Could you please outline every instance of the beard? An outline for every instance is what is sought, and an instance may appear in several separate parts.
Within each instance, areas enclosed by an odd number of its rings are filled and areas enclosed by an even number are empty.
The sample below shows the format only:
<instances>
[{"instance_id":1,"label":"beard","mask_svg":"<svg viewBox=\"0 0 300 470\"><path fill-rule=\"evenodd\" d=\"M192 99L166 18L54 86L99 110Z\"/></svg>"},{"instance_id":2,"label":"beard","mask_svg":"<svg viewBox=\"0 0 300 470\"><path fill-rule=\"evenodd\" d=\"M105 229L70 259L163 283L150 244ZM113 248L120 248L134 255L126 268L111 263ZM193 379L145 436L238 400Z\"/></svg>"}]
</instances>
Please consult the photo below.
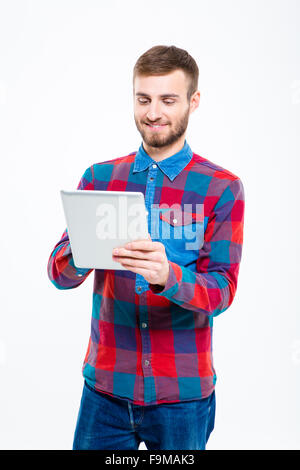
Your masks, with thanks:
<instances>
[{"instance_id":1,"label":"beard","mask_svg":"<svg viewBox=\"0 0 300 470\"><path fill-rule=\"evenodd\" d=\"M148 146L156 148L162 148L170 145L178 141L180 137L184 134L187 128L189 119L189 112L190 106L185 113L176 124L173 131L172 128L167 135L160 135L154 131L152 135L147 134L144 129L144 123L142 126L134 116L135 123L138 130L143 140Z\"/></svg>"}]
</instances>

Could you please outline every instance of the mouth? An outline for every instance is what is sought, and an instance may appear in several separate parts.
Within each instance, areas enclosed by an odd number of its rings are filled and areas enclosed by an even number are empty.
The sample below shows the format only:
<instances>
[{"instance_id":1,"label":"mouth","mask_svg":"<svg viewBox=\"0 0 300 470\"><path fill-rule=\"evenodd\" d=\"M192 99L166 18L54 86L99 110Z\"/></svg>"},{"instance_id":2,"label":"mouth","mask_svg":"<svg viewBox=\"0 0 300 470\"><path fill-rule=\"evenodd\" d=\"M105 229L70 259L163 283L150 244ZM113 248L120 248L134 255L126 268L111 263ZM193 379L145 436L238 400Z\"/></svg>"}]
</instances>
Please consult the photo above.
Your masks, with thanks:
<instances>
[{"instance_id":1,"label":"mouth","mask_svg":"<svg viewBox=\"0 0 300 470\"><path fill-rule=\"evenodd\" d=\"M158 131L162 129L167 126L167 124L153 125L146 123L145 123L149 128L150 129L154 131Z\"/></svg>"}]
</instances>

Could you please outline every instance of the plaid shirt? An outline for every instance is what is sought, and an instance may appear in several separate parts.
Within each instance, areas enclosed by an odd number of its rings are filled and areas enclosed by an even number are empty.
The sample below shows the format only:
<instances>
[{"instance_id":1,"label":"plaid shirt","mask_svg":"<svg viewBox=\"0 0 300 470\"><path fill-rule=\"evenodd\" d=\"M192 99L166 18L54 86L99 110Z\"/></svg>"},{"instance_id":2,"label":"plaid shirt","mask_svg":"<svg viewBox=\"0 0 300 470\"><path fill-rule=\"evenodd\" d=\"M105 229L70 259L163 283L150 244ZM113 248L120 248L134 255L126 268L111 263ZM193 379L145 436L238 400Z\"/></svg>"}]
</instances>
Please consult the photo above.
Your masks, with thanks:
<instances>
[{"instance_id":1,"label":"plaid shirt","mask_svg":"<svg viewBox=\"0 0 300 470\"><path fill-rule=\"evenodd\" d=\"M139 150L126 156L94 164L87 169L81 179L77 189L86 190L141 191L144 195L151 238L164 244L169 264L169 275L165 286L151 285L140 275L128 270L94 270L93 301L90 338L82 369L84 377L88 384L97 390L144 406L170 402L188 401L207 397L214 389L216 381L212 350L213 318L225 311L231 304L235 296L242 251L244 215L244 192L241 180L229 171L194 153L186 141L183 148L177 153L160 162L155 162L145 151L141 143ZM71 289L79 286L93 270L78 268L74 265L67 228L52 251L48 263L48 275L52 283L59 289ZM163 237L161 232L169 229L169 237ZM195 234L195 241L191 243L191 234Z\"/></svg>"}]
</instances>

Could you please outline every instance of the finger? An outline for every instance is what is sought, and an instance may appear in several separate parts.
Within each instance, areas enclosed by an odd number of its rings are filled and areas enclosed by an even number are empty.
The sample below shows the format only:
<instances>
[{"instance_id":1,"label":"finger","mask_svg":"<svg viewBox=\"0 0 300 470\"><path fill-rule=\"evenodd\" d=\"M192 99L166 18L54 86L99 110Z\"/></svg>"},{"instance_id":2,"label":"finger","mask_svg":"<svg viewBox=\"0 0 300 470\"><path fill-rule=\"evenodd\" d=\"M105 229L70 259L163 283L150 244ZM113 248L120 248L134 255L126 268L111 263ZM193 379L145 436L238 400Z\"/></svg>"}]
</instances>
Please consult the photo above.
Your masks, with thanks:
<instances>
[{"instance_id":1,"label":"finger","mask_svg":"<svg viewBox=\"0 0 300 470\"><path fill-rule=\"evenodd\" d=\"M140 250L151 251L160 250L162 249L161 244L160 242L155 242L148 240L137 240L129 242L125 245L125 249L136 250Z\"/></svg>"},{"instance_id":2,"label":"finger","mask_svg":"<svg viewBox=\"0 0 300 470\"><path fill-rule=\"evenodd\" d=\"M146 279L154 280L156 277L156 272L143 268L130 266L131 265L123 265L126 269L142 276ZM151 282L153 281L148 281Z\"/></svg>"},{"instance_id":3,"label":"finger","mask_svg":"<svg viewBox=\"0 0 300 470\"><path fill-rule=\"evenodd\" d=\"M147 260L128 258L120 258L116 257L115 260L119 262L123 265L127 265L132 267L143 268L150 270L159 271L161 267L161 264L159 263Z\"/></svg>"},{"instance_id":4,"label":"finger","mask_svg":"<svg viewBox=\"0 0 300 470\"><path fill-rule=\"evenodd\" d=\"M118 248L118 249L117 253L115 249L113 251L113 255L123 257L123 256L128 257L130 257L142 259L151 259L155 260L156 252L145 251L133 250L128 250L124 248Z\"/></svg>"}]
</instances>

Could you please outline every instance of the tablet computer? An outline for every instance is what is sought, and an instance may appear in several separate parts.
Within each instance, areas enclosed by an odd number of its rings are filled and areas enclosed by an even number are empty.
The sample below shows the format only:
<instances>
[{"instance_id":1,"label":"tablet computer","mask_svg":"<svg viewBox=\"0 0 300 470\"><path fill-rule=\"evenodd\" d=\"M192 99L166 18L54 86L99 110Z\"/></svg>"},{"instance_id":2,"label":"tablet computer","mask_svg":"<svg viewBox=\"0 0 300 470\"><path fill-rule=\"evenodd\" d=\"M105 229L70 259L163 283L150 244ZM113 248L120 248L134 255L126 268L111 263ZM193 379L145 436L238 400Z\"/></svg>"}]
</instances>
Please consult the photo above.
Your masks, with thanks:
<instances>
[{"instance_id":1,"label":"tablet computer","mask_svg":"<svg viewBox=\"0 0 300 470\"><path fill-rule=\"evenodd\" d=\"M148 238L148 226L147 213L143 192L83 190L72 191L62 190L60 191L74 263L77 268L127 270L120 263L112 259L112 248L123 245L132 240Z\"/></svg>"}]
</instances>

